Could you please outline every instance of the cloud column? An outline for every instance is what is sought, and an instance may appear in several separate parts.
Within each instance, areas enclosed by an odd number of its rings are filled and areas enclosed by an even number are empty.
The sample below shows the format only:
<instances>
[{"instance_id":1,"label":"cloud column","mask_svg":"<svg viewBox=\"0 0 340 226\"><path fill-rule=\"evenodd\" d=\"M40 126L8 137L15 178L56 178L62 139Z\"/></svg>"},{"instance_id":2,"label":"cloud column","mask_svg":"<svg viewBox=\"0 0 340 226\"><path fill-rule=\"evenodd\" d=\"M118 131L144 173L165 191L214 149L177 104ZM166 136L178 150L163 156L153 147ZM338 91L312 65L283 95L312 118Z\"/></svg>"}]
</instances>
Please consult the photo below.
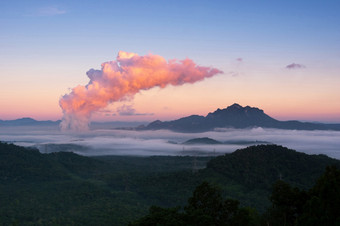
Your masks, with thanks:
<instances>
[{"instance_id":1,"label":"cloud column","mask_svg":"<svg viewBox=\"0 0 340 226\"><path fill-rule=\"evenodd\" d=\"M140 56L134 53L129 53L120 51L115 61L106 62L101 65L101 70L97 70L91 69L86 73L90 80L86 86L78 86L72 89L71 93L64 95L60 100L59 104L63 111L63 118L60 126L62 130L71 130L78 131L87 130L92 113L102 108L106 107L110 103L123 100L128 97L132 97L141 90L147 90L157 86L163 88L170 84L176 86L188 83L194 83L223 72L215 68L199 66L189 59L185 59L180 61L176 60L171 60L167 61L161 56L149 54L144 56Z\"/></svg>"}]
</instances>

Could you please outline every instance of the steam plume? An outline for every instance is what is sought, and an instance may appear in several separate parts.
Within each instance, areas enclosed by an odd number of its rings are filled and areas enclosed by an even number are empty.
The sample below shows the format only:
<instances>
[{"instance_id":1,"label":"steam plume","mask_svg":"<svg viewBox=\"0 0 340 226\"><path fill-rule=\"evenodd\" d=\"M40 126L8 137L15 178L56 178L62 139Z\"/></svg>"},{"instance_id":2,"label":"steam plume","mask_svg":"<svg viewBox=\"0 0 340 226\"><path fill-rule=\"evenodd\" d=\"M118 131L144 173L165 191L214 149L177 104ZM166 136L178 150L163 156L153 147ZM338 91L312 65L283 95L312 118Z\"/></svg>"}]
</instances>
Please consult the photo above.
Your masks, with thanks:
<instances>
[{"instance_id":1,"label":"steam plume","mask_svg":"<svg viewBox=\"0 0 340 226\"><path fill-rule=\"evenodd\" d=\"M101 65L101 70L90 69L87 74L90 80L86 86L79 85L72 89L71 93L64 95L60 100L59 104L63 111L63 118L60 126L63 131L69 129L78 131L87 129L90 121L91 114L113 102L120 101L132 97L141 90L147 90L157 86L163 88L170 84L175 86L187 83L193 83L223 72L215 68L198 66L190 59L180 60L182 61L172 60L166 61L163 57L156 55L149 54L144 56L140 56L134 53L120 51L115 61L106 62Z\"/></svg>"}]
</instances>

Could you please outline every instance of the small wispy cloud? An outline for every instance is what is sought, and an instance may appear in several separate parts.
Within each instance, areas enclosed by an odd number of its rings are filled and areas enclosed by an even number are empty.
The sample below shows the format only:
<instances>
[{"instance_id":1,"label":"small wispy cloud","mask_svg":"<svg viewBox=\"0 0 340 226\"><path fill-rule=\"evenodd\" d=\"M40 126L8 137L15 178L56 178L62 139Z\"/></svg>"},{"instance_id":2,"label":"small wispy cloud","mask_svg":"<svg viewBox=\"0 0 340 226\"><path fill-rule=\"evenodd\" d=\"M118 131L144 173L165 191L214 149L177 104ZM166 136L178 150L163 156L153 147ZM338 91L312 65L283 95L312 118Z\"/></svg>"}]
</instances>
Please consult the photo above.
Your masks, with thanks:
<instances>
[{"instance_id":1,"label":"small wispy cloud","mask_svg":"<svg viewBox=\"0 0 340 226\"><path fill-rule=\"evenodd\" d=\"M98 115L103 116L108 116L106 117L110 116L114 116L118 115L112 110L108 109L101 109L95 113Z\"/></svg>"},{"instance_id":2,"label":"small wispy cloud","mask_svg":"<svg viewBox=\"0 0 340 226\"><path fill-rule=\"evenodd\" d=\"M116 113L106 113L105 116L116 116Z\"/></svg>"},{"instance_id":3,"label":"small wispy cloud","mask_svg":"<svg viewBox=\"0 0 340 226\"><path fill-rule=\"evenodd\" d=\"M43 7L38 9L34 15L37 16L53 16L65 14L67 13L66 10L60 8L55 6L46 6L48 7Z\"/></svg>"},{"instance_id":4,"label":"small wispy cloud","mask_svg":"<svg viewBox=\"0 0 340 226\"><path fill-rule=\"evenodd\" d=\"M301 64L293 63L288 65L287 64L286 69L302 69L306 68L306 66Z\"/></svg>"},{"instance_id":5,"label":"small wispy cloud","mask_svg":"<svg viewBox=\"0 0 340 226\"><path fill-rule=\"evenodd\" d=\"M227 74L233 77L236 77L240 75L240 73L236 71L230 71L225 74Z\"/></svg>"},{"instance_id":6,"label":"small wispy cloud","mask_svg":"<svg viewBox=\"0 0 340 226\"><path fill-rule=\"evenodd\" d=\"M138 116L153 115L153 113L139 113L134 109L132 105L125 105L125 104L117 108L117 111L120 116Z\"/></svg>"},{"instance_id":7,"label":"small wispy cloud","mask_svg":"<svg viewBox=\"0 0 340 226\"><path fill-rule=\"evenodd\" d=\"M229 75L233 77L237 77L244 74L242 69L244 64L244 59L241 57L237 57L239 58L234 58L232 62L232 66L234 69L225 73L225 74Z\"/></svg>"}]
</instances>

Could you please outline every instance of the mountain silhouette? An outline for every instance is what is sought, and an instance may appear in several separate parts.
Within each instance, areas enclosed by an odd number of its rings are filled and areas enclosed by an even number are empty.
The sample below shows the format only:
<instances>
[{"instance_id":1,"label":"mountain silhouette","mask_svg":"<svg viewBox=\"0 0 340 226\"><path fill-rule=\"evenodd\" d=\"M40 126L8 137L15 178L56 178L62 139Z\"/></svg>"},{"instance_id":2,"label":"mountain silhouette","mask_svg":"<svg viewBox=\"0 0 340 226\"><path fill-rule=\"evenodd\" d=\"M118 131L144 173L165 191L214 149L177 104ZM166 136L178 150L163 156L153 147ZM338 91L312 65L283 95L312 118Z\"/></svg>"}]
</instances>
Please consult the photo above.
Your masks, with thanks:
<instances>
[{"instance_id":1,"label":"mountain silhouette","mask_svg":"<svg viewBox=\"0 0 340 226\"><path fill-rule=\"evenodd\" d=\"M179 132L201 132L213 130L217 128L239 128L237 129L258 127L269 128L287 129L300 130L340 130L340 124L327 124L306 122L294 121L280 121L275 119L264 113L262 109L248 106L244 107L236 103L224 109L219 109L205 116L193 115L175 120L163 122L159 120L155 121L140 129L155 130L166 129Z\"/></svg>"},{"instance_id":2,"label":"mountain silhouette","mask_svg":"<svg viewBox=\"0 0 340 226\"><path fill-rule=\"evenodd\" d=\"M26 118L22 118L13 120L0 120L0 126L29 126L46 125L58 125L60 122L60 120L56 121L47 120L45 121L39 121L28 117L24 117Z\"/></svg>"},{"instance_id":3,"label":"mountain silhouette","mask_svg":"<svg viewBox=\"0 0 340 226\"><path fill-rule=\"evenodd\" d=\"M203 138L198 138L190 139L184 142L183 144L187 145L198 144L207 144L212 145L223 144L222 142L206 137L201 137Z\"/></svg>"}]
</instances>

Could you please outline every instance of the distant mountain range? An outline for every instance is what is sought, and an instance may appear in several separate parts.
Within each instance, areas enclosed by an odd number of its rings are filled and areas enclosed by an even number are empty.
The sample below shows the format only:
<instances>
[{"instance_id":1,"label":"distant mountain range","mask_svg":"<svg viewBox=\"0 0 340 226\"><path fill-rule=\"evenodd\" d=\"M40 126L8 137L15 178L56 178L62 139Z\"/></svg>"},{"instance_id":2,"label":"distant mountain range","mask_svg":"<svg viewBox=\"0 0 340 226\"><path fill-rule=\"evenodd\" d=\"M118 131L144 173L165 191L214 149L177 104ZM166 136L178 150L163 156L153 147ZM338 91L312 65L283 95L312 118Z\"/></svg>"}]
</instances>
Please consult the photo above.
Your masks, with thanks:
<instances>
[{"instance_id":1,"label":"distant mountain range","mask_svg":"<svg viewBox=\"0 0 340 226\"><path fill-rule=\"evenodd\" d=\"M45 121L39 121L31 118L25 117L26 118L22 118L13 120L0 120L0 126L29 126L46 125L58 125L60 122L60 120L56 121L47 120Z\"/></svg>"},{"instance_id":2,"label":"distant mountain range","mask_svg":"<svg viewBox=\"0 0 340 226\"><path fill-rule=\"evenodd\" d=\"M175 120L171 121L162 121L158 120L151 123L144 127L140 127L139 129L146 130L153 130L166 129L179 132L201 132L213 130L217 128L251 128L255 127L272 128L282 129L303 130L336 130L340 131L340 124L327 124L295 121L280 121L273 118L264 113L264 111L258 108L249 106L243 107L236 103L224 109L218 109L212 113L210 113L206 116L193 115Z\"/></svg>"},{"instance_id":3,"label":"distant mountain range","mask_svg":"<svg viewBox=\"0 0 340 226\"><path fill-rule=\"evenodd\" d=\"M256 127L271 128L297 130L333 130L340 131L340 124L328 124L322 123L302 122L294 120L290 121L280 121L273 118L264 113L264 111L258 108L249 106L243 107L236 103L224 109L218 109L204 117L199 115L193 115L175 120L171 121L163 121L157 120L148 124L147 126L138 126L144 122L121 122L117 121L109 122L91 122L91 128L117 128L126 129L149 130L156 130L165 129L178 132L202 132L209 131L220 128L252 128ZM20 118L22 119L10 120L0 120L0 126L22 126L59 125L60 120L56 121L46 120L48 121L40 121L29 118Z\"/></svg>"},{"instance_id":4,"label":"distant mountain range","mask_svg":"<svg viewBox=\"0 0 340 226\"><path fill-rule=\"evenodd\" d=\"M53 121L49 120L41 121L26 117L22 118L13 120L0 120L0 127L3 126L59 126L61 120ZM142 124L146 122L130 121L127 122L123 121L113 121L111 122L92 122L90 126L91 129L104 128L113 128L130 129Z\"/></svg>"}]
</instances>

